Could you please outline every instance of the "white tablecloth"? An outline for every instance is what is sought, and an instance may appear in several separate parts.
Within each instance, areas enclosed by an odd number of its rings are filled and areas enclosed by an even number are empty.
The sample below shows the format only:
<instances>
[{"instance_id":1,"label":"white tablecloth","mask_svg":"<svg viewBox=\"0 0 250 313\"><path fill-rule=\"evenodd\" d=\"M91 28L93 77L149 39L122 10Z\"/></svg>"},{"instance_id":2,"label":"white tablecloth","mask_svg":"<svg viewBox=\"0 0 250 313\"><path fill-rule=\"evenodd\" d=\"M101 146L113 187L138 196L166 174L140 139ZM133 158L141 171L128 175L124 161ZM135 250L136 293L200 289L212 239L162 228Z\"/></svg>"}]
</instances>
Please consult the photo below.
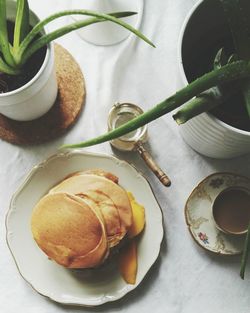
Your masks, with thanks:
<instances>
[{"instance_id":1,"label":"white tablecloth","mask_svg":"<svg viewBox=\"0 0 250 313\"><path fill-rule=\"evenodd\" d=\"M71 52L79 63L85 76L87 89L87 99L85 108L77 124L65 136L46 144L33 147L19 147L0 141L0 159L1 169L0 182L1 226L0 249L0 312L12 313L105 312L148 312L191 313L195 312L246 313L250 311L250 265L247 269L246 280L242 281L239 277L239 258L233 257L224 258L206 253L193 242L186 227L183 211L186 199L195 185L206 176L217 171L232 171L237 173L250 175L250 156L227 161L210 159L200 156L184 143L171 116L166 116L151 124L149 128L151 150L156 160L167 172L173 181L170 189L162 187L136 155L119 153L119 157L132 161L137 167L149 177L164 213L166 234L160 257L142 284L133 292L120 301L94 309L85 308L65 307L52 302L39 295L20 277L6 244L5 239L5 215L12 195L33 166L57 151L57 147L64 143L73 143L95 136L106 130L107 111L115 101L123 101L139 103L145 110L173 93L176 89L177 69L177 41L182 23L188 11L196 1L192 0L146 0L141 30L156 44L157 48L152 48L131 36L120 44L108 47L93 46L83 41L75 34L70 34L58 41ZM67 0L30 0L31 8L42 18L51 13L67 6ZM91 151L111 153L112 151L108 143L88 149ZM51 25L51 29L68 21L63 19Z\"/></svg>"}]
</instances>

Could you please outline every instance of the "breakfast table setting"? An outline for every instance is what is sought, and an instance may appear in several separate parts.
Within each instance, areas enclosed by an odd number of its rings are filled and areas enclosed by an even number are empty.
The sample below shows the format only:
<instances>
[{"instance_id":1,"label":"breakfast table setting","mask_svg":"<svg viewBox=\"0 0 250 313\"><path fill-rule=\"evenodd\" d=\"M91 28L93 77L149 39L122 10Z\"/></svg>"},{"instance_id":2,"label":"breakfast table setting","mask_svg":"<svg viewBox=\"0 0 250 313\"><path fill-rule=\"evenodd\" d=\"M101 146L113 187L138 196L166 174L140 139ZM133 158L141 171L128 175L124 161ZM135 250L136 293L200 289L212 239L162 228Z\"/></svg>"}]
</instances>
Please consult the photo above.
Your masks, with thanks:
<instances>
[{"instance_id":1,"label":"breakfast table setting","mask_svg":"<svg viewBox=\"0 0 250 313\"><path fill-rule=\"evenodd\" d=\"M147 137L139 147L128 149L117 149L117 145L106 142L84 148L69 149L61 146L77 144L98 136L110 129L109 121L111 109L123 103L135 105L146 111L173 94L183 85L180 69L180 39L185 21L190 11L202 1L198 0L142 0L127 1L132 8L122 7L122 11L138 11L137 15L127 18L129 22L149 39L155 47L127 32L114 35L110 29L102 37L99 32L104 31L105 25L91 29L89 25L89 33L79 30L67 34L55 40L58 83L62 104L76 102L77 114L71 105L61 113L65 122L57 134L56 129L59 125L56 114L42 121L32 134L32 127L25 130L0 118L0 161L1 165L0 188L0 223L1 227L0 246L1 251L0 266L0 311L5 313L114 312L152 312L189 313L194 312L247 313L250 309L250 264L246 265L245 280L240 277L241 255L244 243L241 237L221 237L220 227L214 227L210 211L203 214L203 207L209 207L223 188L230 188L236 184L244 189L250 187L250 154L240 153L224 157L209 150L206 157L202 150L203 143L193 144L188 135L189 129L176 124L171 113L164 115L147 125ZM22 227L31 227L26 219L27 209L36 199L72 173L81 170L81 165L84 170L91 168L102 168L118 176L121 185L138 197L138 202L145 207L145 228L138 240L143 257L139 258L137 283L131 288L123 287L119 294L115 283L110 283L114 275L104 275L103 281L97 276L91 281L91 273L85 276L76 271L69 278L63 271L57 270L58 264L47 266L44 262L51 263L31 242L30 231L22 232ZM41 19L60 11L69 10L76 5L82 10L91 1L49 0L38 1L29 0L30 9ZM52 31L72 22L72 16L63 16L49 24L48 29ZM96 285L98 290L104 290L101 298L93 291ZM72 282L78 274L83 276L79 281ZM82 301L78 299L81 292L86 293ZM41 135L42 141L37 140L36 131ZM73 95L67 91L70 85L73 89ZM109 284L113 289L113 294L108 292ZM23 140L17 134L16 130L20 130ZM100 273L105 272L105 264ZM64 73L68 66L69 74ZM167 181L164 186L163 175ZM60 297L56 294L60 288ZM48 181L51 186L44 186ZM38 279L40 287L36 287Z\"/></svg>"}]
</instances>

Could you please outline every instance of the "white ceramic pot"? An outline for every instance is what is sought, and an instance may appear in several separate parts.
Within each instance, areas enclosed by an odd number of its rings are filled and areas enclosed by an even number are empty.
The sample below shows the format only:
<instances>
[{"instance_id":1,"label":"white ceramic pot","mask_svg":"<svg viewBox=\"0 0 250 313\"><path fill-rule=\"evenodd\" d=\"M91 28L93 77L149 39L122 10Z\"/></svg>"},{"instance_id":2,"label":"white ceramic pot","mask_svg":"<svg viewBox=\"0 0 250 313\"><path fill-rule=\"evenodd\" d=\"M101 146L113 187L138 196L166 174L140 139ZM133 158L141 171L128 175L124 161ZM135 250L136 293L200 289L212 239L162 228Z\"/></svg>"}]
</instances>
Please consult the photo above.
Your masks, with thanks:
<instances>
[{"instance_id":1,"label":"white ceramic pot","mask_svg":"<svg viewBox=\"0 0 250 313\"><path fill-rule=\"evenodd\" d=\"M54 61L54 52L53 45L49 43L43 64L37 74L25 85L13 91L1 94L0 95L0 113L12 119L20 121L29 121L40 117L49 111L56 99L57 95L57 84ZM12 1L7 1L7 12L8 18L13 20L15 18L16 8L16 4ZM32 11L31 13L30 20L31 25L34 25L39 19Z\"/></svg>"},{"instance_id":2,"label":"white ceramic pot","mask_svg":"<svg viewBox=\"0 0 250 313\"><path fill-rule=\"evenodd\" d=\"M180 127L180 131L183 138L194 150L206 156L214 158L231 158L250 153L250 132L244 131L233 127L221 121L209 113L204 113L189 121ZM225 33L227 25L221 8L215 8L216 1L199 1L192 9L185 20L181 31L178 48L178 60L181 79L178 87L182 87L188 84L185 70L188 65L187 58L192 59L192 51L205 42L202 42L208 32L213 33L213 36L219 40L222 33ZM194 59L190 63L194 66L199 66L194 63L198 61Z\"/></svg>"}]
</instances>

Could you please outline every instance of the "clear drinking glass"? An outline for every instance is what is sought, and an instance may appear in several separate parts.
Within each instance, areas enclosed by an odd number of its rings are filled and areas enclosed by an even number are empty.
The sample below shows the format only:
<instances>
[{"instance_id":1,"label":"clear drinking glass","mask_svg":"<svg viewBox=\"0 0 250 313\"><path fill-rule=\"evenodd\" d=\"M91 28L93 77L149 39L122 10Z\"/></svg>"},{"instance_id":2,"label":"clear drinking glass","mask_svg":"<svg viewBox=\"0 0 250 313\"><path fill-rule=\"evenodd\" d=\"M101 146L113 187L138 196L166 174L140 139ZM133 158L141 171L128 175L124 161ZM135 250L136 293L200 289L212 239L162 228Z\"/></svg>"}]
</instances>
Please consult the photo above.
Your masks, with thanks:
<instances>
[{"instance_id":1,"label":"clear drinking glass","mask_svg":"<svg viewBox=\"0 0 250 313\"><path fill-rule=\"evenodd\" d=\"M144 0L71 0L71 9L86 9L106 13L118 12L123 11L134 11L139 14L133 16L124 18L123 20L138 29L140 25L142 17L144 4ZM77 31L78 35L84 40L90 43L97 45L111 45L116 44L122 41L128 37L131 33L127 30L118 25L111 22L103 22L86 27ZM74 16L73 19L77 20L81 20L88 17L78 16Z\"/></svg>"}]
</instances>

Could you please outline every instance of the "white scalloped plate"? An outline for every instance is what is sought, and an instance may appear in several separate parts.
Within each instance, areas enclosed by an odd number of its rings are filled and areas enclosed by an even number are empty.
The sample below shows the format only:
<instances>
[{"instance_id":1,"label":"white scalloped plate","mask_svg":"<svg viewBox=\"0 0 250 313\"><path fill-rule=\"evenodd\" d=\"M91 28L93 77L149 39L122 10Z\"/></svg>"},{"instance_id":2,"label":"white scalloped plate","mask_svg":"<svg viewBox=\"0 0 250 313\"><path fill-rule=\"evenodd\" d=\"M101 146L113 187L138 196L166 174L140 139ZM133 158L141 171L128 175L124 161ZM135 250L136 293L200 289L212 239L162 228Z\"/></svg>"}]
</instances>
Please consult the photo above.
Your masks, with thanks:
<instances>
[{"instance_id":1,"label":"white scalloped plate","mask_svg":"<svg viewBox=\"0 0 250 313\"><path fill-rule=\"evenodd\" d=\"M131 165L112 156L75 151L55 155L34 168L12 198L9 210L6 217L7 242L21 276L40 294L62 304L89 306L95 306L119 299L137 287L158 257L163 236L162 212L149 184L145 178ZM126 190L132 191L139 203L145 205L146 213L146 225L145 230L140 239L138 247L138 269L136 285L129 285L124 282L114 261L98 269L92 270L68 270L49 260L46 256L37 246L32 237L30 226L30 220L32 209L39 199L53 186L70 173L91 168L101 168L111 172L118 176L121 184Z\"/></svg>"}]
</instances>

